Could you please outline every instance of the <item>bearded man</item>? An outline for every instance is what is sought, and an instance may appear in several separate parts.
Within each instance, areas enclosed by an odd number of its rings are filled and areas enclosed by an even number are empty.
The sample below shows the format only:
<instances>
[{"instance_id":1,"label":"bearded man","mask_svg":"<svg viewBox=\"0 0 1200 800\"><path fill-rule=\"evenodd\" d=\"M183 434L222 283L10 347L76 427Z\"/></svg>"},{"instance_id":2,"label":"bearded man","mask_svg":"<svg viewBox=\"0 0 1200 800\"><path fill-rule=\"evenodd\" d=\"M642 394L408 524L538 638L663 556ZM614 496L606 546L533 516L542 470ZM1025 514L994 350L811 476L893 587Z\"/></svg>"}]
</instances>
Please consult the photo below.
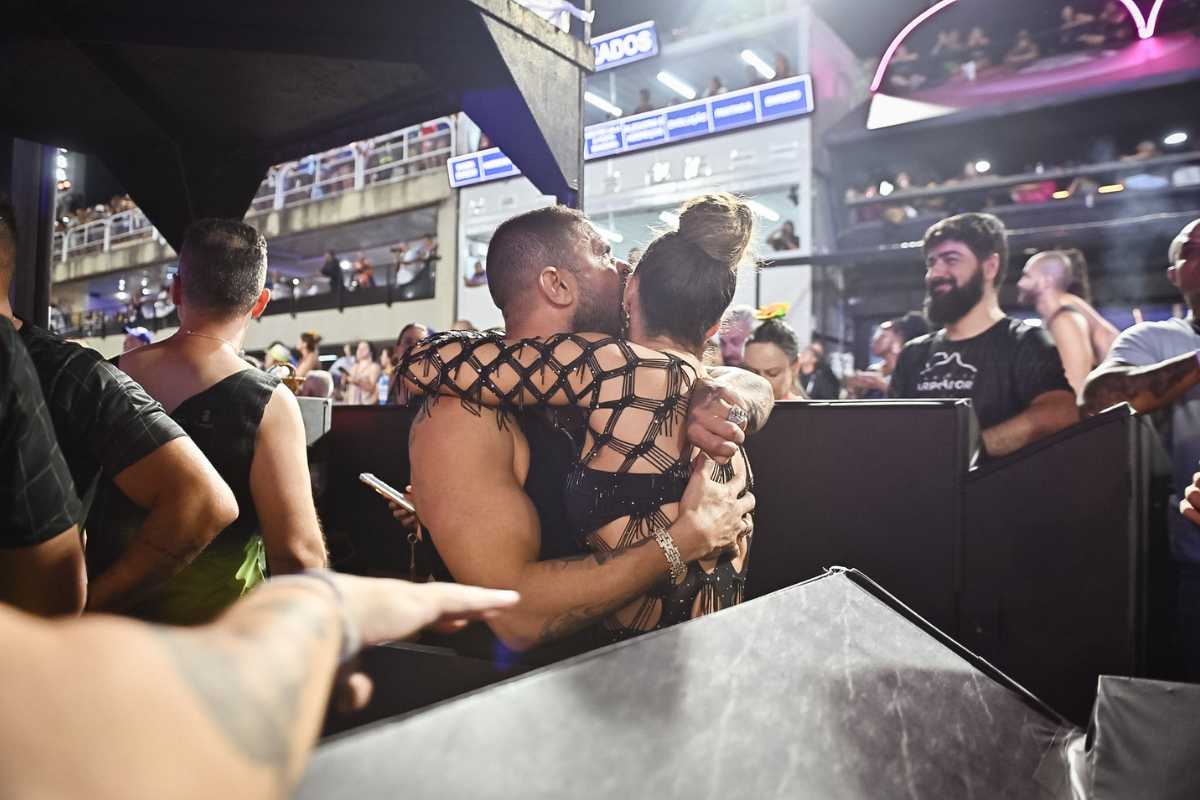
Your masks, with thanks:
<instances>
[{"instance_id":1,"label":"bearded man","mask_svg":"<svg viewBox=\"0 0 1200 800\"><path fill-rule=\"evenodd\" d=\"M1057 349L1045 330L1004 315L997 297L1006 273L1008 253L1005 226L991 214L971 213L949 217L928 228L922 244L926 262L926 314L936 331L908 342L901 354L892 377L890 396L898 398L971 398L981 429L985 457L1002 457L1075 423L1080 416Z\"/></svg>"}]
</instances>

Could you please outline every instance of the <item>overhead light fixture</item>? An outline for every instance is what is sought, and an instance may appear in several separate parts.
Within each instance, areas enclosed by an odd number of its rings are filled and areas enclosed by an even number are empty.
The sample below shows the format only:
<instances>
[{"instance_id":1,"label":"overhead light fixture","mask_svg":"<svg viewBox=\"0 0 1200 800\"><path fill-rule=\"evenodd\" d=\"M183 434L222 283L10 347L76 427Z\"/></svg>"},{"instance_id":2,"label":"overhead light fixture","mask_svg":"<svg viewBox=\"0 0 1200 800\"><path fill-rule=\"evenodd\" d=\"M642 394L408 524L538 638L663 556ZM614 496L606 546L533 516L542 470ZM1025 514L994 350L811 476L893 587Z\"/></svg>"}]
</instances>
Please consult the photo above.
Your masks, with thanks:
<instances>
[{"instance_id":1,"label":"overhead light fixture","mask_svg":"<svg viewBox=\"0 0 1200 800\"><path fill-rule=\"evenodd\" d=\"M746 204L755 214L771 222L776 222L780 220L780 215L770 208L754 200L746 200Z\"/></svg>"},{"instance_id":2,"label":"overhead light fixture","mask_svg":"<svg viewBox=\"0 0 1200 800\"><path fill-rule=\"evenodd\" d=\"M656 77L658 81L669 88L678 95L687 100L695 99L697 93L695 89L684 81L671 73L666 71L659 71Z\"/></svg>"},{"instance_id":3,"label":"overhead light fixture","mask_svg":"<svg viewBox=\"0 0 1200 800\"><path fill-rule=\"evenodd\" d=\"M677 228L679 224L680 218L678 214L668 211L664 211L659 214L659 220L668 225Z\"/></svg>"},{"instance_id":4,"label":"overhead light fixture","mask_svg":"<svg viewBox=\"0 0 1200 800\"><path fill-rule=\"evenodd\" d=\"M1178 131L1168 134L1163 140L1163 144L1169 146L1174 146L1182 144L1188 141L1189 137L1187 133L1182 131Z\"/></svg>"},{"instance_id":5,"label":"overhead light fixture","mask_svg":"<svg viewBox=\"0 0 1200 800\"><path fill-rule=\"evenodd\" d=\"M976 172L980 174L986 173L990 171L992 166L990 162L986 160L977 160L974 165Z\"/></svg>"},{"instance_id":6,"label":"overhead light fixture","mask_svg":"<svg viewBox=\"0 0 1200 800\"><path fill-rule=\"evenodd\" d=\"M624 237L619 233L592 223L593 229L604 239L610 243L621 243L624 241Z\"/></svg>"},{"instance_id":7,"label":"overhead light fixture","mask_svg":"<svg viewBox=\"0 0 1200 800\"><path fill-rule=\"evenodd\" d=\"M893 193L895 189L894 185L890 182L884 179L879 185L879 194L886 197Z\"/></svg>"},{"instance_id":8,"label":"overhead light fixture","mask_svg":"<svg viewBox=\"0 0 1200 800\"><path fill-rule=\"evenodd\" d=\"M766 80L771 80L776 78L776 71L752 50L748 49L744 49L740 55L743 61L752 67Z\"/></svg>"},{"instance_id":9,"label":"overhead light fixture","mask_svg":"<svg viewBox=\"0 0 1200 800\"><path fill-rule=\"evenodd\" d=\"M1059 190L1052 193L1052 198L1057 200L1068 199L1071 194L1069 190Z\"/></svg>"},{"instance_id":10,"label":"overhead light fixture","mask_svg":"<svg viewBox=\"0 0 1200 800\"><path fill-rule=\"evenodd\" d=\"M1103 194L1114 193L1124 191L1125 188L1123 184L1118 183L1118 184L1103 185L1098 188L1098 193Z\"/></svg>"},{"instance_id":11,"label":"overhead light fixture","mask_svg":"<svg viewBox=\"0 0 1200 800\"><path fill-rule=\"evenodd\" d=\"M586 102L596 108L612 116L617 117L623 116L623 110L619 107L599 96L589 91L585 93L584 97Z\"/></svg>"}]
</instances>

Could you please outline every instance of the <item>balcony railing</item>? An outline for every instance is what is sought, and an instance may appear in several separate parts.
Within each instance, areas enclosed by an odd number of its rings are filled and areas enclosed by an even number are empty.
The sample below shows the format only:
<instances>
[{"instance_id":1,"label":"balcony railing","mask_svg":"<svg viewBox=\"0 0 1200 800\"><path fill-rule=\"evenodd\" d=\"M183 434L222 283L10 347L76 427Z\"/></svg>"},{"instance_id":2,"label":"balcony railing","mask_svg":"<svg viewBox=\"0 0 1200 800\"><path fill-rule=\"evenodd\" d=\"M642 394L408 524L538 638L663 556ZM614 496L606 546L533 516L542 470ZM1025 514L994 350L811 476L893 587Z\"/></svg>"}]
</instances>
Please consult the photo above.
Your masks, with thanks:
<instances>
[{"instance_id":1,"label":"balcony railing","mask_svg":"<svg viewBox=\"0 0 1200 800\"><path fill-rule=\"evenodd\" d=\"M455 125L452 117L442 117L437 119L270 168L247 212L247 217L297 206L313 201L361 190L371 185L392 183L442 168L455 150ZM161 236L140 210L135 208L67 229L54 235L54 256L63 262L70 256L93 252L107 252L114 248L146 240L162 241Z\"/></svg>"}]
</instances>

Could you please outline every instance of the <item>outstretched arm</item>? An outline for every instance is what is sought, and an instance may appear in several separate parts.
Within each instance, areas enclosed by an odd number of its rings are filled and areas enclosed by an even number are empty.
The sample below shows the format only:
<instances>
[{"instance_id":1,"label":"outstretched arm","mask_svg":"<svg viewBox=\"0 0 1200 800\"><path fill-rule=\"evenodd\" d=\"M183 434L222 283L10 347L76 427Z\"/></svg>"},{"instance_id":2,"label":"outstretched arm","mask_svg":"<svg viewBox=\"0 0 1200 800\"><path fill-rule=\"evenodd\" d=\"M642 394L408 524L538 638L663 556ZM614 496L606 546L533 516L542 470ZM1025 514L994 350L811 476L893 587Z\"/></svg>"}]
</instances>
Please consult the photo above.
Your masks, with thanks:
<instances>
[{"instance_id":1,"label":"outstretched arm","mask_svg":"<svg viewBox=\"0 0 1200 800\"><path fill-rule=\"evenodd\" d=\"M1085 415L1093 415L1120 402L1127 402L1139 413L1148 413L1167 407L1200 383L1200 353L1193 352L1143 367L1136 367L1122 363L1104 364L1089 376L1083 394Z\"/></svg>"},{"instance_id":2,"label":"outstretched arm","mask_svg":"<svg viewBox=\"0 0 1200 800\"><path fill-rule=\"evenodd\" d=\"M0 796L117 798L150 796L164 800L224 796L255 799L285 797L302 771L317 734L334 679L346 629L356 631L365 645L402 637L436 621L475 616L515 602L516 595L447 584L420 584L330 575L338 590L318 578L291 578L269 583L239 602L214 623L198 628L165 628L114 617L94 616L66 623L46 623L0 607L0 677L7 691L0 732Z\"/></svg>"}]
</instances>

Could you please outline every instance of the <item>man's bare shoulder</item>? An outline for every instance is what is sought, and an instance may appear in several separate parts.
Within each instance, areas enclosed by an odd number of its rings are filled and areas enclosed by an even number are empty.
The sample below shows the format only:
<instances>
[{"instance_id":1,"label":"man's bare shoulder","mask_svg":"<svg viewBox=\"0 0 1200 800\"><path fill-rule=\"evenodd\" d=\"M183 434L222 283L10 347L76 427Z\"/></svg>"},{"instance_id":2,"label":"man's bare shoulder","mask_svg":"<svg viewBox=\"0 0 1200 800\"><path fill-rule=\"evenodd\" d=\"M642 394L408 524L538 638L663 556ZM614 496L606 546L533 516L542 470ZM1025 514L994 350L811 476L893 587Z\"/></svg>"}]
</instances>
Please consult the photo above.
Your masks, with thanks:
<instances>
[{"instance_id":1,"label":"man's bare shoulder","mask_svg":"<svg viewBox=\"0 0 1200 800\"><path fill-rule=\"evenodd\" d=\"M523 480L528 464L528 445L520 428L512 418L502 422L495 409L485 408L465 408L456 398L442 398L437 402L421 409L414 420L409 434L409 454L414 472L445 467L469 471L475 475L511 475Z\"/></svg>"}]
</instances>

